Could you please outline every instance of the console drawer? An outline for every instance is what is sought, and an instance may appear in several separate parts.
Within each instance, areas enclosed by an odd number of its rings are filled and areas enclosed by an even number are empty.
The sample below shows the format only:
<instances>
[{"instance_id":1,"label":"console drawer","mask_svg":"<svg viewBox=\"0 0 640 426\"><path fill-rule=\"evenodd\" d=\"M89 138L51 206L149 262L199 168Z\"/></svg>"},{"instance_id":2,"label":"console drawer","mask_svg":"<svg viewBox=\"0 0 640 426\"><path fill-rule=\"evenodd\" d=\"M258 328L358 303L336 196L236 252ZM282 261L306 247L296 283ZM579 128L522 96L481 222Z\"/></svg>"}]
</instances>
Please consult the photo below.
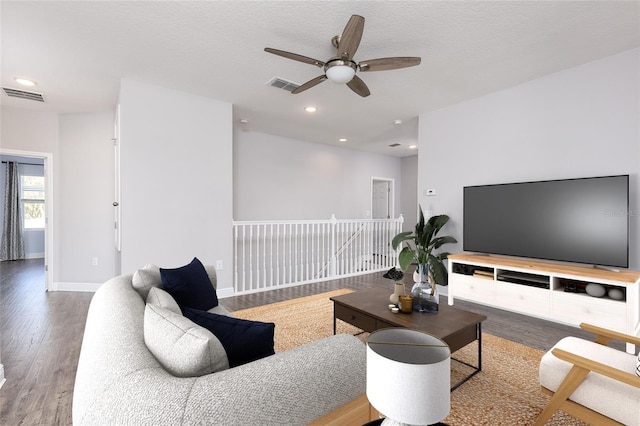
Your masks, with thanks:
<instances>
[{"instance_id":1,"label":"console drawer","mask_svg":"<svg viewBox=\"0 0 640 426\"><path fill-rule=\"evenodd\" d=\"M480 278L458 274L452 274L449 278L449 296L454 298L458 297L472 301L491 303L494 301L496 292L495 281L490 279Z\"/></svg>"},{"instance_id":2,"label":"console drawer","mask_svg":"<svg viewBox=\"0 0 640 426\"><path fill-rule=\"evenodd\" d=\"M496 284L497 293L499 296L499 306L502 307L534 315L547 315L551 313L550 290L509 283L502 283L500 282Z\"/></svg>"},{"instance_id":3,"label":"console drawer","mask_svg":"<svg viewBox=\"0 0 640 426\"><path fill-rule=\"evenodd\" d=\"M582 322L586 322L606 328L612 329L626 333L626 326L627 322L626 311L626 303L604 298L600 299L583 294L567 293L555 291L553 295L553 313L557 319L570 324L578 325Z\"/></svg>"},{"instance_id":4,"label":"console drawer","mask_svg":"<svg viewBox=\"0 0 640 426\"><path fill-rule=\"evenodd\" d=\"M359 328L364 331L368 332L372 332L376 330L376 322L375 318L366 315L360 312L351 309L341 305L334 303L335 317Z\"/></svg>"}]
</instances>

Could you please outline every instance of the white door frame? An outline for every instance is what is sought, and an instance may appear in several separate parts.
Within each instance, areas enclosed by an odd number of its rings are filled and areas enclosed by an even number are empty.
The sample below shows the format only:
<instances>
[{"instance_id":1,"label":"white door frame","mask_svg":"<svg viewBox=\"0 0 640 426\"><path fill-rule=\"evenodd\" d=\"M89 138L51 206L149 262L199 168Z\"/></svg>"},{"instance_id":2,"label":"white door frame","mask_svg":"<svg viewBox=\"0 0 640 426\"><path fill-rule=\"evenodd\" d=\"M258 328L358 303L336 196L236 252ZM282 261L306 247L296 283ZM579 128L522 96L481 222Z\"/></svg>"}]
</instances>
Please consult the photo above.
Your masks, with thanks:
<instances>
[{"instance_id":1,"label":"white door frame","mask_svg":"<svg viewBox=\"0 0 640 426\"><path fill-rule=\"evenodd\" d=\"M382 181L389 182L389 202L388 200L389 206L389 218L395 218L394 206L395 204L395 184L394 179L390 178L374 177L372 175L371 179L370 196L370 200L371 216L373 219L373 191L374 191L373 187L375 181Z\"/></svg>"},{"instance_id":2,"label":"white door frame","mask_svg":"<svg viewBox=\"0 0 640 426\"><path fill-rule=\"evenodd\" d=\"M54 187L53 182L53 154L46 152L25 151L0 148L0 154L5 155L44 159L45 193L45 252L44 256L45 270L45 290L52 288L52 282L54 274L54 237L54 220L53 201L54 197L53 190Z\"/></svg>"}]
</instances>

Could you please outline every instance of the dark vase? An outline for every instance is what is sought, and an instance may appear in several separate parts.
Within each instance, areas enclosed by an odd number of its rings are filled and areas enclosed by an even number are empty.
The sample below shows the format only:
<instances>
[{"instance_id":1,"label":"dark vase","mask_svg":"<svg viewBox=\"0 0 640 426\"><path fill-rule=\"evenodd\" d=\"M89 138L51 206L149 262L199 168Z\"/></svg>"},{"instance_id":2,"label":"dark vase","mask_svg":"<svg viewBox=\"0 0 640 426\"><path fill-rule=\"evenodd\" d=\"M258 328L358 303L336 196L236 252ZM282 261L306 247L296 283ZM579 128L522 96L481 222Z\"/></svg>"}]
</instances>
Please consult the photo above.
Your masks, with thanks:
<instances>
[{"instance_id":1,"label":"dark vase","mask_svg":"<svg viewBox=\"0 0 640 426\"><path fill-rule=\"evenodd\" d=\"M417 312L430 313L434 313L438 312L439 304L439 295L435 283L430 283L428 264L419 264L418 267L419 281L415 283L411 290L411 294L413 297L413 310Z\"/></svg>"}]
</instances>

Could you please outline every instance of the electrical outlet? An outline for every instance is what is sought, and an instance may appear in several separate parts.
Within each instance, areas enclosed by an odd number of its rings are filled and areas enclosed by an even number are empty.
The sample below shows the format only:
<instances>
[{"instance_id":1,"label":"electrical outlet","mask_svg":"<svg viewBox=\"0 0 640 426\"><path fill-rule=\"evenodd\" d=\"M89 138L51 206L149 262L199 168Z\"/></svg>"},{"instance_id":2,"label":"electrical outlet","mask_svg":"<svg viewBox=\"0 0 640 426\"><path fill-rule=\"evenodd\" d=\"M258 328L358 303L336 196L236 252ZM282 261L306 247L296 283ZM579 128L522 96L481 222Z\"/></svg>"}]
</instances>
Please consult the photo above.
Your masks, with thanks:
<instances>
[{"instance_id":1,"label":"electrical outlet","mask_svg":"<svg viewBox=\"0 0 640 426\"><path fill-rule=\"evenodd\" d=\"M96 257L92 257L91 261L91 265L94 266L98 266L98 258Z\"/></svg>"},{"instance_id":2,"label":"electrical outlet","mask_svg":"<svg viewBox=\"0 0 640 426\"><path fill-rule=\"evenodd\" d=\"M217 260L215 265L215 269L218 270L222 270L223 268L223 261L221 260Z\"/></svg>"}]
</instances>

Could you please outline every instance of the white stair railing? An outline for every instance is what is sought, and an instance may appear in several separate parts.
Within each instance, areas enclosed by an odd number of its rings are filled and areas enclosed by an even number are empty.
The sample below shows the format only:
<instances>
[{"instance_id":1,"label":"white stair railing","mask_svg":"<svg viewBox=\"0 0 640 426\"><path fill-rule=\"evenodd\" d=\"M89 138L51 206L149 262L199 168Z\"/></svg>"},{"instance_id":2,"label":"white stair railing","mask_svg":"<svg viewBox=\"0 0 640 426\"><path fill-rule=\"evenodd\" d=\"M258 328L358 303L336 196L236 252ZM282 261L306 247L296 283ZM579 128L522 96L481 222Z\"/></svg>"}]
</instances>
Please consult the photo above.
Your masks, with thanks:
<instances>
[{"instance_id":1,"label":"white stair railing","mask_svg":"<svg viewBox=\"0 0 640 426\"><path fill-rule=\"evenodd\" d=\"M337 219L333 216L328 220L260 221L234 221L234 289L236 294L249 293L362 274L389 269L397 263L397 252L391 248L392 237L401 232L403 220L402 216L396 219Z\"/></svg>"}]
</instances>

